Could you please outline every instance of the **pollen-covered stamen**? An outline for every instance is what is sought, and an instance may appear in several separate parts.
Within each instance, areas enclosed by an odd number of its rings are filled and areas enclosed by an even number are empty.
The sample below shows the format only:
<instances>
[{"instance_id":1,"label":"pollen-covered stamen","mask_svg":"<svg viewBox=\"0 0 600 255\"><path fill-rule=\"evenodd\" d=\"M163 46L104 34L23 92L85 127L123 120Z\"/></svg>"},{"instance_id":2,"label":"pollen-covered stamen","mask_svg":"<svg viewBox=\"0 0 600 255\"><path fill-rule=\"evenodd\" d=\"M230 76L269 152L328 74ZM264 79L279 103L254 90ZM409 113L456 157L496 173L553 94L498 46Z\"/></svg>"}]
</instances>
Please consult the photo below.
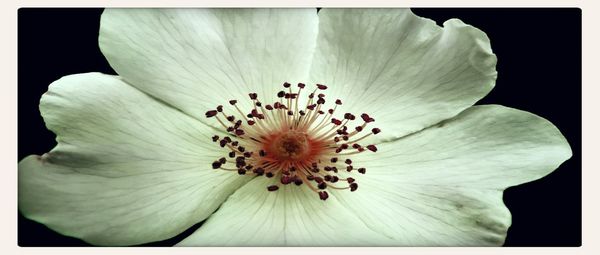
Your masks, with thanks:
<instances>
[{"instance_id":1,"label":"pollen-covered stamen","mask_svg":"<svg viewBox=\"0 0 600 255\"><path fill-rule=\"evenodd\" d=\"M358 185L353 175L366 173L366 168L355 165L349 156L367 151L376 152L377 148L374 144L361 145L368 137L382 132L379 128L370 128L370 132L366 131L369 124L376 120L364 112L360 114L360 118L349 112L338 114L337 108L343 104L340 99L332 100L333 108L326 108L327 100L323 92L328 87L319 83L312 91L303 94L306 84L297 83L297 88L286 82L283 86L283 90L274 92L277 100L273 102L261 102L258 94L252 92L248 94L252 107L248 109L240 109L237 100L229 100L232 110L220 105L204 114L208 118L215 118L229 135L223 136L215 135L210 138L220 147L226 148L225 157L221 157L212 162L211 168L229 171L234 171L241 175L263 176L276 179L278 183L267 187L267 191L277 191L281 185L306 186L318 195L320 199L325 200L329 197L326 189L332 189L357 191ZM308 99L305 106L300 106L300 98L304 94Z\"/></svg>"}]
</instances>

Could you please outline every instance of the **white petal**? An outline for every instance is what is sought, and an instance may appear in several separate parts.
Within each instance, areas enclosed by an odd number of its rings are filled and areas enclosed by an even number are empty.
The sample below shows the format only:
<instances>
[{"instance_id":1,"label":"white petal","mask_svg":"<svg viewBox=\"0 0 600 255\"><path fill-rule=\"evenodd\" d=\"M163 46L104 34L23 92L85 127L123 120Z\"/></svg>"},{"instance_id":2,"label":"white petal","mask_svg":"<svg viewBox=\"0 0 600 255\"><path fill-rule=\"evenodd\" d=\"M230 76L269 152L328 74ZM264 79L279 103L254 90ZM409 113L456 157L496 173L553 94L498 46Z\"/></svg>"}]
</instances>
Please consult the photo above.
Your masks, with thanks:
<instances>
[{"instance_id":1,"label":"white petal","mask_svg":"<svg viewBox=\"0 0 600 255\"><path fill-rule=\"evenodd\" d=\"M254 179L234 193L222 206L218 211L214 214L193 234L181 242L177 246L351 246L370 245L383 242L387 238L367 228L354 214L351 208L345 208L332 195L325 201L320 200L317 194L313 192L304 184L299 187L292 184L288 186L279 185L280 189L273 192L266 191L268 186L278 182L274 180L260 177Z\"/></svg>"},{"instance_id":2,"label":"white petal","mask_svg":"<svg viewBox=\"0 0 600 255\"><path fill-rule=\"evenodd\" d=\"M495 68L496 58L491 49L489 40L483 32L456 19L445 22L443 28L438 27L433 21L416 16L407 9L323 9L319 14L319 35L311 75L312 81L329 85L332 95L345 101L344 111L361 114L366 112L376 119L375 124L383 130L378 139L391 140L422 129L438 122L452 117L473 104L487 94L495 84L496 74Z\"/></svg>"},{"instance_id":3,"label":"white petal","mask_svg":"<svg viewBox=\"0 0 600 255\"><path fill-rule=\"evenodd\" d=\"M360 188L353 194L335 194L342 203L349 207L355 208L358 215L370 228L395 240L387 245L415 246L480 246L501 245L504 241L507 229L511 223L511 217L502 200L502 193L505 188L540 178L551 172L571 156L570 147L558 129L546 120L533 114L500 106L489 105L471 107L453 119L391 143L381 144L377 153L356 159L355 164L367 167L367 175L356 177Z\"/></svg>"},{"instance_id":4,"label":"white petal","mask_svg":"<svg viewBox=\"0 0 600 255\"><path fill-rule=\"evenodd\" d=\"M250 105L248 93L254 92L259 94L259 98L269 103L284 82L306 82L308 72L316 41L318 19L315 9L107 9L102 16L99 41L101 50L117 73L134 86L178 108L192 116L197 116L204 122L203 113L235 98L243 104Z\"/></svg>"},{"instance_id":5,"label":"white petal","mask_svg":"<svg viewBox=\"0 0 600 255\"><path fill-rule=\"evenodd\" d=\"M212 129L192 118L157 101L123 82L119 77L93 73L65 76L51 84L49 90L41 99L40 109L48 128L57 134L58 145L51 151L41 156L32 155L19 162L19 208L25 216L42 223L63 234L76 237L97 245L132 245L170 238L208 217L232 192L249 180L230 173L217 172L211 169L211 162L224 155L211 140Z\"/></svg>"}]
</instances>

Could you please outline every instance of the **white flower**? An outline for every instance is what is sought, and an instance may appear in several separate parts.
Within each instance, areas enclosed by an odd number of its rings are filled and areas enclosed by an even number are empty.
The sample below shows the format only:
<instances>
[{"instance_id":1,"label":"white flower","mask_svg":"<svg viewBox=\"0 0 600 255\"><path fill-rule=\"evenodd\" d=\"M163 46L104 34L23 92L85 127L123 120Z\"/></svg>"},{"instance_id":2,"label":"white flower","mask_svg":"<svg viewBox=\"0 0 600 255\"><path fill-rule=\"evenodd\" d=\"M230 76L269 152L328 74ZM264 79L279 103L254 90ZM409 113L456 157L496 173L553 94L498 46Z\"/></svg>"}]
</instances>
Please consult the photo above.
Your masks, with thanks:
<instances>
[{"instance_id":1,"label":"white flower","mask_svg":"<svg viewBox=\"0 0 600 255\"><path fill-rule=\"evenodd\" d=\"M131 245L167 239L206 219L198 230L179 244L183 246L340 246L373 245L412 246L477 246L502 245L511 222L510 214L501 199L504 188L544 177L572 155L567 141L553 125L537 115L497 105L472 106L494 87L496 58L484 33L455 19L445 22L443 28L404 9L323 9L318 13L313 9L107 9L102 17L99 40L101 49L118 76L91 73L66 76L51 84L48 92L41 98L40 109L48 128L57 134L57 147L42 156L32 155L19 162L19 208L25 215L61 233L99 245ZM318 94L308 99L316 84L328 85L325 104L317 103ZM229 131L230 142L225 139L227 128L255 108L252 126L245 121ZM295 85L285 88L290 99L276 99L285 81ZM265 109L274 102L282 102L288 109ZM333 124L326 109L335 109ZM296 83L307 84L299 95ZM256 93L257 99L248 98L249 93ZM335 131L347 124L348 130ZM318 176L328 180L317 183Z\"/></svg>"}]
</instances>

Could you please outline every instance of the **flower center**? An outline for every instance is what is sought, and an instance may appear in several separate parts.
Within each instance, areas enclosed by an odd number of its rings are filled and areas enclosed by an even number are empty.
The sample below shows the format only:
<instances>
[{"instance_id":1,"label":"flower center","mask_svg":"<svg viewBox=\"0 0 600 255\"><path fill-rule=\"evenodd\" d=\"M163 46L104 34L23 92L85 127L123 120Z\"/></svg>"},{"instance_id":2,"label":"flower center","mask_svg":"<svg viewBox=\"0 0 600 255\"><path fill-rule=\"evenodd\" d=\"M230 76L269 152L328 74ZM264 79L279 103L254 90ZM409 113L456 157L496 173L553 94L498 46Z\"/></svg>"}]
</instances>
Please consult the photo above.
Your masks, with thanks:
<instances>
[{"instance_id":1,"label":"flower center","mask_svg":"<svg viewBox=\"0 0 600 255\"><path fill-rule=\"evenodd\" d=\"M218 143L220 147L228 149L227 156L220 158L211 164L214 169L236 172L241 175L251 174L271 178L278 178L282 185L294 184L299 186L305 184L323 200L328 198L327 188L354 191L359 187L353 176L357 172L364 175L367 169L354 166L351 157L366 151L377 152L377 147L371 144L365 146L361 144L366 138L381 131L377 128L372 128L370 132L365 132L365 127L375 120L365 113L360 115L361 123L350 130L349 125L357 118L352 113L344 113L340 119L334 117L338 106L342 105L341 100L337 99L333 108L324 111L325 95L316 91L328 89L325 85L317 84L313 92L309 94L307 104L303 107L299 107L299 97L306 84L298 83L298 91L293 91L289 83L282 84L286 91L277 92L278 101L271 104L264 105L259 101L256 93L249 94L253 106L247 114L238 107L236 99L228 101L233 107L231 115L226 114L222 105L217 106L216 110L206 111L206 117L210 118L215 117L228 134L222 137L216 135L212 137L213 142ZM267 191L275 191L279 189L279 185L268 186Z\"/></svg>"},{"instance_id":2,"label":"flower center","mask_svg":"<svg viewBox=\"0 0 600 255\"><path fill-rule=\"evenodd\" d=\"M291 130L276 136L274 140L270 143L266 141L265 146L267 153L274 155L273 158L280 161L290 161L291 164L296 164L300 162L309 160L311 149L316 149L310 143L306 133L293 130Z\"/></svg>"}]
</instances>

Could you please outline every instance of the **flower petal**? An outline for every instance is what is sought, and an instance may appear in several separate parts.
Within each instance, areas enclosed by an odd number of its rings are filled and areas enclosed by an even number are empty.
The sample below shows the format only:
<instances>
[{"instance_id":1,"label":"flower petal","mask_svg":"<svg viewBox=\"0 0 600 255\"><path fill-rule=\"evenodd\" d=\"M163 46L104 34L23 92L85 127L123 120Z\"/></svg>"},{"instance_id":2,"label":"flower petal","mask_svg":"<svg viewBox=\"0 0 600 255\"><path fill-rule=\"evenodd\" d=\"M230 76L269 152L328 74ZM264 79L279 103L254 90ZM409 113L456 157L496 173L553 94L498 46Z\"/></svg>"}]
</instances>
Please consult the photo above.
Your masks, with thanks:
<instances>
[{"instance_id":1,"label":"flower petal","mask_svg":"<svg viewBox=\"0 0 600 255\"><path fill-rule=\"evenodd\" d=\"M250 107L249 92L259 93L259 99L271 101L283 82L306 82L308 72L316 41L318 18L315 9L107 9L102 16L99 40L101 50L117 73L137 88L170 104L192 116L200 116L201 121L205 121L201 114L233 99L245 99L239 102ZM214 122L206 122L212 126Z\"/></svg>"},{"instance_id":2,"label":"flower petal","mask_svg":"<svg viewBox=\"0 0 600 255\"><path fill-rule=\"evenodd\" d=\"M386 245L417 246L482 246L501 245L504 241L507 229L511 223L511 217L502 200L502 193L505 188L540 178L551 172L571 156L570 147L558 129L546 120L530 113L495 105L471 107L457 117L394 142L381 144L377 153L356 159L356 164L366 166L367 174L356 178L361 187L353 194L345 195L334 193L339 200L348 207L354 208L366 225L394 240Z\"/></svg>"},{"instance_id":3,"label":"flower petal","mask_svg":"<svg viewBox=\"0 0 600 255\"><path fill-rule=\"evenodd\" d=\"M214 149L210 136L212 129L190 117L157 101L123 82L119 77L93 73L64 76L51 84L49 90L41 99L40 109L48 128L57 134L58 145L51 151L41 156L31 155L19 162L19 208L25 216L42 223L63 234L76 237L97 245L132 245L170 238L208 217L232 192L249 180L229 173L213 172L211 162L221 156Z\"/></svg>"},{"instance_id":4,"label":"flower petal","mask_svg":"<svg viewBox=\"0 0 600 255\"><path fill-rule=\"evenodd\" d=\"M272 192L267 191L266 187L276 183L276 180L260 177L252 180L233 194L216 213L212 216L194 233L177 245L180 246L345 246L368 245L381 242L387 238L369 229L353 214L352 209L344 208L332 195L325 201L320 200L317 194L311 191L305 184L299 187L292 185L288 186L280 185L279 190Z\"/></svg>"},{"instance_id":5,"label":"flower petal","mask_svg":"<svg viewBox=\"0 0 600 255\"><path fill-rule=\"evenodd\" d=\"M407 9L323 9L319 14L319 35L314 60L311 71L311 79L315 82L326 84L333 90L331 94L348 102L343 110L355 113L368 113L378 121L374 123L384 131L376 137L383 140L392 140L424 128L454 116L473 104L487 94L495 84L496 74L495 68L496 58L491 49L489 40L483 32L456 19L446 21L443 28L438 27L434 21L418 17Z\"/></svg>"}]
</instances>

